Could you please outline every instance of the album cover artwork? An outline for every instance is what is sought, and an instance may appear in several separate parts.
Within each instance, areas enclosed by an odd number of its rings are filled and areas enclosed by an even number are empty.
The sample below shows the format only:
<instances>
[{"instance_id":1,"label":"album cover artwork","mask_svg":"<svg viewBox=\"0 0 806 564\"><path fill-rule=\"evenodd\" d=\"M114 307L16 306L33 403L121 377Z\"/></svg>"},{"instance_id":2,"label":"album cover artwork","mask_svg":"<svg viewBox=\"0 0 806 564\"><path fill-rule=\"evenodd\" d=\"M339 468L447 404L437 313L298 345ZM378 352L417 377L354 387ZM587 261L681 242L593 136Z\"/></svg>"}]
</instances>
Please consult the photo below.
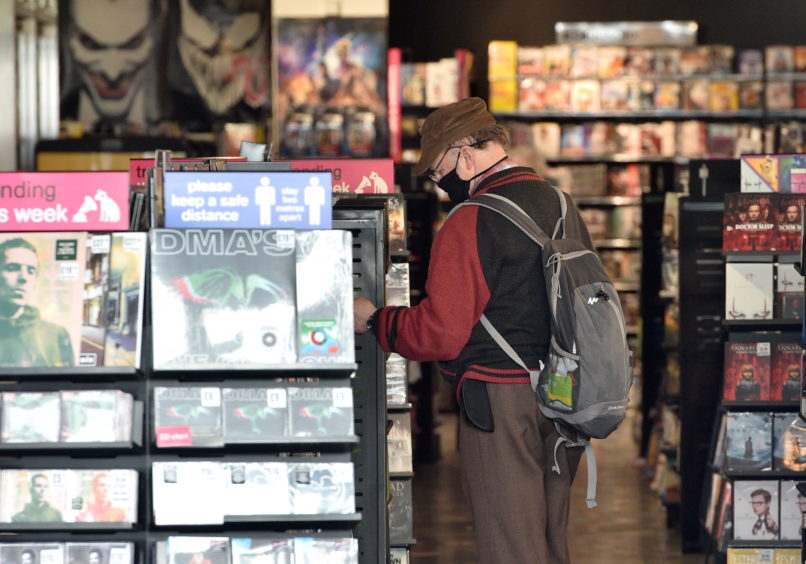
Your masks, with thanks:
<instances>
[{"instance_id":1,"label":"album cover artwork","mask_svg":"<svg viewBox=\"0 0 806 564\"><path fill-rule=\"evenodd\" d=\"M600 109L600 84L598 80L587 79L585 80L580 79L572 81L570 104L572 111L584 113L598 112Z\"/></svg>"},{"instance_id":2,"label":"album cover artwork","mask_svg":"<svg viewBox=\"0 0 806 564\"><path fill-rule=\"evenodd\" d=\"M623 73L625 61L627 55L626 48L622 46L598 46L598 74L600 78L604 79L621 77Z\"/></svg>"},{"instance_id":3,"label":"album cover artwork","mask_svg":"<svg viewBox=\"0 0 806 564\"><path fill-rule=\"evenodd\" d=\"M739 98L739 83L734 81L718 80L714 80L710 82L710 109L714 112L731 112L738 111L740 107Z\"/></svg>"},{"instance_id":4,"label":"album cover artwork","mask_svg":"<svg viewBox=\"0 0 806 564\"><path fill-rule=\"evenodd\" d=\"M309 463L297 462L287 464L289 488L292 514L299 515L350 514L355 512L355 490L353 464L337 462L323 463Z\"/></svg>"},{"instance_id":5,"label":"album cover artwork","mask_svg":"<svg viewBox=\"0 0 806 564\"><path fill-rule=\"evenodd\" d=\"M546 72L548 76L564 78L570 76L571 60L571 46L563 44L551 44L543 47Z\"/></svg>"},{"instance_id":6,"label":"album cover artwork","mask_svg":"<svg viewBox=\"0 0 806 564\"><path fill-rule=\"evenodd\" d=\"M766 154L768 155L742 155L740 165L741 192L777 192L786 193L791 192L789 184L782 182L781 162L782 156Z\"/></svg>"},{"instance_id":7,"label":"album cover artwork","mask_svg":"<svg viewBox=\"0 0 806 564\"><path fill-rule=\"evenodd\" d=\"M726 263L726 320L756 320L773 318L773 279L772 264L748 263Z\"/></svg>"},{"instance_id":8,"label":"album cover artwork","mask_svg":"<svg viewBox=\"0 0 806 564\"><path fill-rule=\"evenodd\" d=\"M4 564L62 564L65 560L64 550L65 546L61 543L51 542L38 542L36 543L4 543L0 544L0 561ZM75 564L83 564L78 561ZM68 561L72 564L73 561Z\"/></svg>"},{"instance_id":9,"label":"album cover artwork","mask_svg":"<svg viewBox=\"0 0 806 564\"><path fill-rule=\"evenodd\" d=\"M601 84L600 102L602 111L625 111L629 109L629 81L625 80L603 80Z\"/></svg>"},{"instance_id":10,"label":"album cover artwork","mask_svg":"<svg viewBox=\"0 0 806 564\"><path fill-rule=\"evenodd\" d=\"M776 317L783 319L802 319L804 312L804 277L799 274L794 264L787 264L781 263L778 265L776 289Z\"/></svg>"},{"instance_id":11,"label":"album cover artwork","mask_svg":"<svg viewBox=\"0 0 806 564\"><path fill-rule=\"evenodd\" d=\"M8 283L12 288L6 296L0 298L0 367L66 367L78 365L81 348L81 340L85 258L87 233L83 232L29 232L25 233L0 233L0 249L10 273Z\"/></svg>"},{"instance_id":12,"label":"album cover artwork","mask_svg":"<svg viewBox=\"0 0 806 564\"><path fill-rule=\"evenodd\" d=\"M74 470L70 472L70 486L68 491L69 509L65 519L72 522L103 523L133 523L137 521L137 507L138 475L135 470L112 469L108 470Z\"/></svg>"},{"instance_id":13,"label":"album cover artwork","mask_svg":"<svg viewBox=\"0 0 806 564\"><path fill-rule=\"evenodd\" d=\"M241 516L260 515L287 515L291 513L288 483L289 477L285 463L239 463L225 463L225 469L227 477L225 515Z\"/></svg>"},{"instance_id":14,"label":"album cover artwork","mask_svg":"<svg viewBox=\"0 0 806 564\"><path fill-rule=\"evenodd\" d=\"M294 544L295 564L318 564L326 562L337 564L358 564L358 540L353 538L335 539L304 537L295 537Z\"/></svg>"},{"instance_id":15,"label":"album cover artwork","mask_svg":"<svg viewBox=\"0 0 806 564\"><path fill-rule=\"evenodd\" d=\"M762 81L743 81L739 83L739 108L742 110L763 110L764 88Z\"/></svg>"},{"instance_id":16,"label":"album cover artwork","mask_svg":"<svg viewBox=\"0 0 806 564\"><path fill-rule=\"evenodd\" d=\"M61 418L59 392L3 392L2 397L2 443L23 443L58 442Z\"/></svg>"},{"instance_id":17,"label":"album cover artwork","mask_svg":"<svg viewBox=\"0 0 806 564\"><path fill-rule=\"evenodd\" d=\"M412 483L411 479L392 479L390 483L391 500L388 509L389 533L391 541L404 541L413 538L413 510Z\"/></svg>"},{"instance_id":18,"label":"album cover artwork","mask_svg":"<svg viewBox=\"0 0 806 564\"><path fill-rule=\"evenodd\" d=\"M711 54L709 46L695 46L682 49L680 64L680 73L685 76L704 75L711 73Z\"/></svg>"},{"instance_id":19,"label":"album cover artwork","mask_svg":"<svg viewBox=\"0 0 806 564\"><path fill-rule=\"evenodd\" d=\"M653 71L654 53L652 49L643 47L631 46L627 48L627 56L624 70L624 74L628 76L633 76L644 77L651 76Z\"/></svg>"},{"instance_id":20,"label":"album cover artwork","mask_svg":"<svg viewBox=\"0 0 806 564\"><path fill-rule=\"evenodd\" d=\"M802 230L801 219L801 211L806 202L806 196L798 194L779 194L773 201L776 205L776 210L775 219L777 236L776 237L776 248L781 251L800 251Z\"/></svg>"},{"instance_id":21,"label":"album cover artwork","mask_svg":"<svg viewBox=\"0 0 806 564\"><path fill-rule=\"evenodd\" d=\"M11 523L60 523L69 521L69 502L70 470L2 470L2 493L0 493L0 522Z\"/></svg>"},{"instance_id":22,"label":"album cover artwork","mask_svg":"<svg viewBox=\"0 0 806 564\"><path fill-rule=\"evenodd\" d=\"M772 74L790 73L794 71L794 50L792 46L784 45L772 45L765 48L766 73Z\"/></svg>"},{"instance_id":23,"label":"album cover artwork","mask_svg":"<svg viewBox=\"0 0 806 564\"><path fill-rule=\"evenodd\" d=\"M552 79L547 81L546 85L545 100L545 109L551 111L556 111L561 112L570 110L571 81L567 80Z\"/></svg>"},{"instance_id":24,"label":"album cover artwork","mask_svg":"<svg viewBox=\"0 0 806 564\"><path fill-rule=\"evenodd\" d=\"M134 544L130 542L70 542L65 544L65 549L66 557L65 564L134 564ZM45 561L39 561L31 564L45 564Z\"/></svg>"},{"instance_id":25,"label":"album cover artwork","mask_svg":"<svg viewBox=\"0 0 806 564\"><path fill-rule=\"evenodd\" d=\"M355 363L355 351L353 321L353 274L352 233L347 230L309 230L296 232L296 311L299 331L298 356L300 362L325 363ZM329 275L322 276L323 271Z\"/></svg>"},{"instance_id":26,"label":"album cover artwork","mask_svg":"<svg viewBox=\"0 0 806 564\"><path fill-rule=\"evenodd\" d=\"M387 434L388 471L391 473L410 473L413 471L412 458L411 414L409 412L392 412L387 415L388 420L393 423Z\"/></svg>"},{"instance_id":27,"label":"album cover artwork","mask_svg":"<svg viewBox=\"0 0 806 564\"><path fill-rule=\"evenodd\" d=\"M771 365L771 344L767 342L725 342L723 399L730 401L758 401L770 399Z\"/></svg>"},{"instance_id":28,"label":"album cover artwork","mask_svg":"<svg viewBox=\"0 0 806 564\"><path fill-rule=\"evenodd\" d=\"M676 81L658 81L656 87L654 101L654 105L657 110L680 110L680 83Z\"/></svg>"},{"instance_id":29,"label":"album cover artwork","mask_svg":"<svg viewBox=\"0 0 806 564\"><path fill-rule=\"evenodd\" d=\"M681 49L670 47L668 48L654 48L654 55L653 68L655 76L664 77L669 77L678 75L680 71L681 54Z\"/></svg>"},{"instance_id":30,"label":"album cover artwork","mask_svg":"<svg viewBox=\"0 0 806 564\"><path fill-rule=\"evenodd\" d=\"M230 564L230 539L225 537L173 536L168 538L166 550L168 558L168 564Z\"/></svg>"},{"instance_id":31,"label":"album cover artwork","mask_svg":"<svg viewBox=\"0 0 806 564\"><path fill-rule=\"evenodd\" d=\"M798 402L801 397L802 351L800 342L774 342L772 350L772 364L770 394L770 399L776 401L785 401Z\"/></svg>"},{"instance_id":32,"label":"album cover artwork","mask_svg":"<svg viewBox=\"0 0 806 564\"><path fill-rule=\"evenodd\" d=\"M545 59L542 47L517 46L517 74L522 75L545 76Z\"/></svg>"},{"instance_id":33,"label":"album cover artwork","mask_svg":"<svg viewBox=\"0 0 806 564\"><path fill-rule=\"evenodd\" d=\"M632 111L651 111L655 109L655 82L651 80L633 80L628 82L628 109Z\"/></svg>"},{"instance_id":34,"label":"album cover artwork","mask_svg":"<svg viewBox=\"0 0 806 564\"><path fill-rule=\"evenodd\" d=\"M790 110L794 109L794 101L793 82L786 80L768 80L766 83L766 105L768 110L781 111Z\"/></svg>"},{"instance_id":35,"label":"album cover artwork","mask_svg":"<svg viewBox=\"0 0 806 564\"><path fill-rule=\"evenodd\" d=\"M772 469L772 437L773 431L772 414L764 412L760 413L752 412L732 412L727 414L725 445L727 471L764 471Z\"/></svg>"},{"instance_id":36,"label":"album cover artwork","mask_svg":"<svg viewBox=\"0 0 806 564\"><path fill-rule=\"evenodd\" d=\"M773 425L774 437L773 470L806 471L806 424L797 413L775 413Z\"/></svg>"},{"instance_id":37,"label":"album cover artwork","mask_svg":"<svg viewBox=\"0 0 806 564\"><path fill-rule=\"evenodd\" d=\"M763 75L764 67L764 55L760 49L743 49L738 52L737 59L737 69L738 73L743 75L760 77Z\"/></svg>"},{"instance_id":38,"label":"album cover artwork","mask_svg":"<svg viewBox=\"0 0 806 564\"><path fill-rule=\"evenodd\" d=\"M108 289L109 265L109 257L111 250L111 233L89 233L86 239L83 316L82 324L80 362L80 366L104 366L104 357L106 301Z\"/></svg>"},{"instance_id":39,"label":"album cover artwork","mask_svg":"<svg viewBox=\"0 0 806 564\"><path fill-rule=\"evenodd\" d=\"M186 446L223 446L221 389L216 387L154 387L154 428L157 447Z\"/></svg>"},{"instance_id":40,"label":"album cover artwork","mask_svg":"<svg viewBox=\"0 0 806 564\"><path fill-rule=\"evenodd\" d=\"M348 437L353 435L354 429L353 398L353 389L348 386L336 387L319 385L300 387L288 387L288 394L290 421L290 437Z\"/></svg>"},{"instance_id":41,"label":"album cover artwork","mask_svg":"<svg viewBox=\"0 0 806 564\"><path fill-rule=\"evenodd\" d=\"M598 49L596 45L589 45L579 44L572 47L571 60L571 78L587 78L596 77L598 73Z\"/></svg>"},{"instance_id":42,"label":"album cover artwork","mask_svg":"<svg viewBox=\"0 0 806 564\"><path fill-rule=\"evenodd\" d=\"M779 484L777 480L734 480L733 485L734 502L733 507L733 528L735 540L779 540Z\"/></svg>"},{"instance_id":43,"label":"album cover artwork","mask_svg":"<svg viewBox=\"0 0 806 564\"><path fill-rule=\"evenodd\" d=\"M151 478L152 488L152 503L155 525L210 524L223 524L226 499L227 474L223 465L216 462L202 461L153 462Z\"/></svg>"},{"instance_id":44,"label":"album cover artwork","mask_svg":"<svg viewBox=\"0 0 806 564\"><path fill-rule=\"evenodd\" d=\"M232 557L232 564L294 564L294 539L270 538L252 538L232 538L230 542Z\"/></svg>"},{"instance_id":45,"label":"album cover artwork","mask_svg":"<svg viewBox=\"0 0 806 564\"><path fill-rule=\"evenodd\" d=\"M401 70L401 104L404 106L421 106L425 105L425 94L426 68L424 64L420 63L402 63L400 68Z\"/></svg>"},{"instance_id":46,"label":"album cover artwork","mask_svg":"<svg viewBox=\"0 0 806 564\"><path fill-rule=\"evenodd\" d=\"M296 362L295 327L295 233L289 230L157 229L151 232L151 266L154 369L170 369L255 367Z\"/></svg>"},{"instance_id":47,"label":"album cover artwork","mask_svg":"<svg viewBox=\"0 0 806 564\"><path fill-rule=\"evenodd\" d=\"M62 390L61 395L61 441L86 443L103 442L130 441L132 437L133 398L130 394L117 390L86 390L78 391Z\"/></svg>"},{"instance_id":48,"label":"album cover artwork","mask_svg":"<svg viewBox=\"0 0 806 564\"><path fill-rule=\"evenodd\" d=\"M244 443L269 442L286 437L287 426L288 402L286 389L281 387L261 388L226 388L222 389L224 420L224 443Z\"/></svg>"},{"instance_id":49,"label":"album cover artwork","mask_svg":"<svg viewBox=\"0 0 806 564\"><path fill-rule=\"evenodd\" d=\"M524 112L543 111L546 107L546 80L533 77L527 77L520 80L518 91L518 107L519 111Z\"/></svg>"},{"instance_id":50,"label":"album cover artwork","mask_svg":"<svg viewBox=\"0 0 806 564\"><path fill-rule=\"evenodd\" d=\"M729 74L733 72L734 49L733 46L727 45L712 45L710 51L710 72L713 74Z\"/></svg>"},{"instance_id":51,"label":"album cover artwork","mask_svg":"<svg viewBox=\"0 0 806 564\"><path fill-rule=\"evenodd\" d=\"M146 254L148 243L146 233L130 233L113 233L105 311L105 341L104 362L105 366L128 366L139 368L141 357L145 278Z\"/></svg>"}]
</instances>

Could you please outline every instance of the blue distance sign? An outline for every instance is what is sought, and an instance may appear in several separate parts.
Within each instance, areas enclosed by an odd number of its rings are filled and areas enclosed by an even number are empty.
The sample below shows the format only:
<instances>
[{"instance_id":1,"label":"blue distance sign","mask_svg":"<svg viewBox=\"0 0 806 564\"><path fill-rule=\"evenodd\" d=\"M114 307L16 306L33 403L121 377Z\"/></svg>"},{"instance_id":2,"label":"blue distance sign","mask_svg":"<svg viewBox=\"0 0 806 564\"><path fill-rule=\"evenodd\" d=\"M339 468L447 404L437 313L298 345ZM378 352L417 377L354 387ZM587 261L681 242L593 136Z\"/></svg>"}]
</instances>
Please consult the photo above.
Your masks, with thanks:
<instances>
[{"instance_id":1,"label":"blue distance sign","mask_svg":"<svg viewBox=\"0 0 806 564\"><path fill-rule=\"evenodd\" d=\"M332 225L332 172L166 172L164 179L164 204L165 228L252 228L295 229L330 229Z\"/></svg>"}]
</instances>

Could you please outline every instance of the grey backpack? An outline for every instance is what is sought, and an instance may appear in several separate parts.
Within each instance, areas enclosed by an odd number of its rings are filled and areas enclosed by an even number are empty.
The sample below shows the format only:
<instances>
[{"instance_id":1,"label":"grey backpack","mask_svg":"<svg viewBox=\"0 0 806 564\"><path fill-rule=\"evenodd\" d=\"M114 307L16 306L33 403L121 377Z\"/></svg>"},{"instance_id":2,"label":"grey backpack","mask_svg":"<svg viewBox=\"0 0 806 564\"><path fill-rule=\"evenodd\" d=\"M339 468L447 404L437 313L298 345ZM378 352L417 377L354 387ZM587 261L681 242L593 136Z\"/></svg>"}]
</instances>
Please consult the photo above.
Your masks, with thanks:
<instances>
[{"instance_id":1,"label":"grey backpack","mask_svg":"<svg viewBox=\"0 0 806 564\"><path fill-rule=\"evenodd\" d=\"M555 472L560 473L556 461L556 451L560 445L585 447L589 465L588 507L595 507L596 462L588 439L608 437L624 419L632 378L632 362L620 300L613 284L605 272L597 254L582 244L580 218L575 214L566 217L568 203L564 194L555 188L560 199L561 213L552 237L547 236L525 211L508 198L495 194L482 194L461 204L481 206L501 214L518 227L542 249L541 258L551 316L551 338L548 355L538 370L531 370L483 314L480 321L501 348L517 363L529 373L532 387L537 396L539 409L545 416L554 420L561 435L555 444ZM564 432L569 428L577 432L577 439L572 441Z\"/></svg>"}]
</instances>

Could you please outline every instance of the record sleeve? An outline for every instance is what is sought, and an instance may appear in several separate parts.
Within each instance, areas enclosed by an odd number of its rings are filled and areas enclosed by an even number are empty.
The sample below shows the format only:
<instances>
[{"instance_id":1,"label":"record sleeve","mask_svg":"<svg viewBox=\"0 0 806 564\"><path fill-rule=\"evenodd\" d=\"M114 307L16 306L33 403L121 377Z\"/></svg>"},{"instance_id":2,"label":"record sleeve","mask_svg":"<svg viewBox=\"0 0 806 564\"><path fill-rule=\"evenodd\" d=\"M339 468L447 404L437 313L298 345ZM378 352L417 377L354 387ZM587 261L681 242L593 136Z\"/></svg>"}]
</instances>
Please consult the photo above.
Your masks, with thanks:
<instances>
[{"instance_id":1,"label":"record sleeve","mask_svg":"<svg viewBox=\"0 0 806 564\"><path fill-rule=\"evenodd\" d=\"M392 426L389 430L387 434L388 470L391 473L410 473L413 471L412 458L411 415L409 412L392 412L387 415L388 420L392 422Z\"/></svg>"},{"instance_id":2,"label":"record sleeve","mask_svg":"<svg viewBox=\"0 0 806 564\"><path fill-rule=\"evenodd\" d=\"M776 317L782 319L802 319L804 312L804 277L800 275L793 264L784 264L782 263L778 265L776 289Z\"/></svg>"},{"instance_id":3,"label":"record sleeve","mask_svg":"<svg viewBox=\"0 0 806 564\"><path fill-rule=\"evenodd\" d=\"M228 537L198 537L190 536L180 537L168 537L166 550L168 558L168 564L230 564L230 542Z\"/></svg>"},{"instance_id":4,"label":"record sleeve","mask_svg":"<svg viewBox=\"0 0 806 564\"><path fill-rule=\"evenodd\" d=\"M134 545L130 542L88 542L84 543L66 543L65 547L66 557L65 564L134 564Z\"/></svg>"},{"instance_id":5,"label":"record sleeve","mask_svg":"<svg viewBox=\"0 0 806 564\"><path fill-rule=\"evenodd\" d=\"M286 515L291 514L288 481L289 477L285 463L245 463L237 462L225 464L227 478L225 515L241 516L264 515Z\"/></svg>"},{"instance_id":6,"label":"record sleeve","mask_svg":"<svg viewBox=\"0 0 806 564\"><path fill-rule=\"evenodd\" d=\"M778 155L742 155L740 165L741 192L790 192L789 185L781 182L782 178L780 162L782 157Z\"/></svg>"},{"instance_id":7,"label":"record sleeve","mask_svg":"<svg viewBox=\"0 0 806 564\"><path fill-rule=\"evenodd\" d=\"M764 481L760 480L733 480L734 495L733 522L734 540L779 540L779 485L777 480Z\"/></svg>"},{"instance_id":8,"label":"record sleeve","mask_svg":"<svg viewBox=\"0 0 806 564\"><path fill-rule=\"evenodd\" d=\"M224 443L244 443L267 442L285 438L287 430L288 407L287 392L283 387L262 388L224 388L222 392L223 396L224 426Z\"/></svg>"},{"instance_id":9,"label":"record sleeve","mask_svg":"<svg viewBox=\"0 0 806 564\"><path fill-rule=\"evenodd\" d=\"M772 417L771 413L741 412L732 412L727 414L725 445L726 453L726 471L766 471L772 469L772 436L773 430Z\"/></svg>"},{"instance_id":10,"label":"record sleeve","mask_svg":"<svg viewBox=\"0 0 806 564\"><path fill-rule=\"evenodd\" d=\"M654 101L654 105L657 110L679 110L680 106L680 83L676 81L658 81L656 85Z\"/></svg>"},{"instance_id":11,"label":"record sleeve","mask_svg":"<svg viewBox=\"0 0 806 564\"><path fill-rule=\"evenodd\" d=\"M350 514L355 512L355 492L353 463L290 463L287 466L292 515L302 515Z\"/></svg>"},{"instance_id":12,"label":"record sleeve","mask_svg":"<svg viewBox=\"0 0 806 564\"><path fill-rule=\"evenodd\" d=\"M412 483L411 479L392 479L390 482L391 499L388 510L389 516L389 535L392 543L399 542L403 542L413 538L413 512Z\"/></svg>"},{"instance_id":13,"label":"record sleeve","mask_svg":"<svg viewBox=\"0 0 806 564\"><path fill-rule=\"evenodd\" d=\"M702 75L710 74L711 68L711 51L709 46L695 46L682 49L680 63L680 73L685 76Z\"/></svg>"},{"instance_id":14,"label":"record sleeve","mask_svg":"<svg viewBox=\"0 0 806 564\"><path fill-rule=\"evenodd\" d=\"M784 401L799 402L801 395L802 351L800 343L794 342L774 342L772 352L772 365L770 395L770 399L776 401Z\"/></svg>"},{"instance_id":15,"label":"record sleeve","mask_svg":"<svg viewBox=\"0 0 806 564\"><path fill-rule=\"evenodd\" d=\"M774 564L774 556L775 550L770 548L741 548L729 547L727 550L727 564Z\"/></svg>"},{"instance_id":16,"label":"record sleeve","mask_svg":"<svg viewBox=\"0 0 806 564\"><path fill-rule=\"evenodd\" d=\"M806 471L806 425L797 413L775 413L774 418L774 438L773 469L798 472Z\"/></svg>"},{"instance_id":17,"label":"record sleeve","mask_svg":"<svg viewBox=\"0 0 806 564\"><path fill-rule=\"evenodd\" d=\"M806 516L806 497L799 493L796 486L798 482L793 480L782 480L780 483L780 540L801 540L801 528L804 522L804 516Z\"/></svg>"},{"instance_id":18,"label":"record sleeve","mask_svg":"<svg viewBox=\"0 0 806 564\"><path fill-rule=\"evenodd\" d=\"M295 329L295 251L294 232L289 230L158 229L151 232L151 265L154 369L227 368L255 367L296 362Z\"/></svg>"},{"instance_id":19,"label":"record sleeve","mask_svg":"<svg viewBox=\"0 0 806 564\"><path fill-rule=\"evenodd\" d=\"M294 564L294 548L293 539L267 538L231 538L230 547L232 555L232 564Z\"/></svg>"},{"instance_id":20,"label":"record sleeve","mask_svg":"<svg viewBox=\"0 0 806 564\"><path fill-rule=\"evenodd\" d=\"M294 544L295 564L319 564L323 563L344 564L358 564L358 540L353 538L335 539L330 539L306 537L295 537Z\"/></svg>"},{"instance_id":21,"label":"record sleeve","mask_svg":"<svg viewBox=\"0 0 806 564\"><path fill-rule=\"evenodd\" d=\"M3 392L2 397L2 443L23 443L58 442L61 419L59 392Z\"/></svg>"},{"instance_id":22,"label":"record sleeve","mask_svg":"<svg viewBox=\"0 0 806 564\"><path fill-rule=\"evenodd\" d=\"M806 72L806 45L798 45L793 48L794 54L794 72L798 73L802 73Z\"/></svg>"},{"instance_id":23,"label":"record sleeve","mask_svg":"<svg viewBox=\"0 0 806 564\"><path fill-rule=\"evenodd\" d=\"M300 362L327 363L355 363L355 350L353 324L353 276L352 235L349 230L309 230L296 232L296 306L299 336L298 349Z\"/></svg>"},{"instance_id":24,"label":"record sleeve","mask_svg":"<svg viewBox=\"0 0 806 564\"><path fill-rule=\"evenodd\" d=\"M0 544L0 561L4 564L61 564L65 562L64 547L63 543L47 542L40 542L36 543L6 543ZM76 564L84 564L81 562L76 562ZM68 564L72 564L71 560Z\"/></svg>"},{"instance_id":25,"label":"record sleeve","mask_svg":"<svg viewBox=\"0 0 806 564\"><path fill-rule=\"evenodd\" d=\"M770 399L771 365L771 344L767 342L725 342L723 399L730 401L758 401Z\"/></svg>"},{"instance_id":26,"label":"record sleeve","mask_svg":"<svg viewBox=\"0 0 806 564\"><path fill-rule=\"evenodd\" d=\"M105 310L105 346L104 359L105 366L121 366L140 367L143 319L147 233L112 233L112 246L110 260L109 284Z\"/></svg>"},{"instance_id":27,"label":"record sleeve","mask_svg":"<svg viewBox=\"0 0 806 564\"><path fill-rule=\"evenodd\" d=\"M290 422L290 436L295 437L347 437L352 436L354 431L353 392L349 386L333 387L328 387L320 385L305 387L288 387Z\"/></svg>"},{"instance_id":28,"label":"record sleeve","mask_svg":"<svg viewBox=\"0 0 806 564\"><path fill-rule=\"evenodd\" d=\"M710 72L713 74L729 74L733 72L734 50L733 46L727 45L712 45L710 51Z\"/></svg>"},{"instance_id":29,"label":"record sleeve","mask_svg":"<svg viewBox=\"0 0 806 564\"><path fill-rule=\"evenodd\" d=\"M111 233L89 234L86 239L83 317L80 358L79 362L81 366L104 366L105 321L109 271L109 257L111 249Z\"/></svg>"},{"instance_id":30,"label":"record sleeve","mask_svg":"<svg viewBox=\"0 0 806 564\"><path fill-rule=\"evenodd\" d=\"M555 122L538 122L531 125L531 130L533 143L544 156L546 159L556 158L560 153L560 145L561 131L560 124Z\"/></svg>"},{"instance_id":31,"label":"record sleeve","mask_svg":"<svg viewBox=\"0 0 806 564\"><path fill-rule=\"evenodd\" d=\"M133 399L130 394L117 390L94 390L72 391L62 390L61 395L61 442L83 442L81 443L128 441L132 441Z\"/></svg>"},{"instance_id":32,"label":"record sleeve","mask_svg":"<svg viewBox=\"0 0 806 564\"><path fill-rule=\"evenodd\" d=\"M632 111L650 111L655 109L654 103L655 91L655 82L651 80L633 80L627 82L628 86L628 109Z\"/></svg>"},{"instance_id":33,"label":"record sleeve","mask_svg":"<svg viewBox=\"0 0 806 564\"><path fill-rule=\"evenodd\" d=\"M226 485L227 479L224 467L220 463L203 461L191 462L154 462L152 466L152 503L154 515L154 524L159 525L206 524L223 524L226 501ZM205 492L202 497L198 492Z\"/></svg>"},{"instance_id":34,"label":"record sleeve","mask_svg":"<svg viewBox=\"0 0 806 564\"><path fill-rule=\"evenodd\" d=\"M385 363L386 367L385 375L386 379L386 390L387 406L401 406L406 404L408 400L407 391L407 360L395 352L388 355Z\"/></svg>"},{"instance_id":35,"label":"record sleeve","mask_svg":"<svg viewBox=\"0 0 806 564\"><path fill-rule=\"evenodd\" d=\"M734 81L720 80L715 80L710 82L710 109L714 112L733 112L738 111L740 107L739 98L739 83Z\"/></svg>"},{"instance_id":36,"label":"record sleeve","mask_svg":"<svg viewBox=\"0 0 806 564\"><path fill-rule=\"evenodd\" d=\"M221 389L216 387L154 387L154 428L157 447L188 446L222 446L224 442L222 428Z\"/></svg>"},{"instance_id":37,"label":"record sleeve","mask_svg":"<svg viewBox=\"0 0 806 564\"><path fill-rule=\"evenodd\" d=\"M746 320L773 319L773 283L772 264L734 263L726 263L726 319L731 320L748 319Z\"/></svg>"},{"instance_id":38,"label":"record sleeve","mask_svg":"<svg viewBox=\"0 0 806 564\"><path fill-rule=\"evenodd\" d=\"M86 239L86 233L48 232L0 233L0 252L5 258L6 265L14 269L4 274L3 285L9 288L0 299L0 319L0 367L64 367L77 365L81 349L81 339Z\"/></svg>"},{"instance_id":39,"label":"record sleeve","mask_svg":"<svg viewBox=\"0 0 806 564\"><path fill-rule=\"evenodd\" d=\"M69 521L85 523L135 523L137 519L138 474L135 470L111 469L109 470L75 470L71 472L71 484L69 492Z\"/></svg>"},{"instance_id":40,"label":"record sleeve","mask_svg":"<svg viewBox=\"0 0 806 564\"><path fill-rule=\"evenodd\" d=\"M70 472L66 470L2 470L2 495L0 495L0 522L25 523L61 523L66 521L65 517L68 510L68 491L70 479Z\"/></svg>"},{"instance_id":41,"label":"record sleeve","mask_svg":"<svg viewBox=\"0 0 806 564\"><path fill-rule=\"evenodd\" d=\"M401 63L401 104L404 106L425 106L425 94L426 68L424 64L420 63Z\"/></svg>"}]
</instances>

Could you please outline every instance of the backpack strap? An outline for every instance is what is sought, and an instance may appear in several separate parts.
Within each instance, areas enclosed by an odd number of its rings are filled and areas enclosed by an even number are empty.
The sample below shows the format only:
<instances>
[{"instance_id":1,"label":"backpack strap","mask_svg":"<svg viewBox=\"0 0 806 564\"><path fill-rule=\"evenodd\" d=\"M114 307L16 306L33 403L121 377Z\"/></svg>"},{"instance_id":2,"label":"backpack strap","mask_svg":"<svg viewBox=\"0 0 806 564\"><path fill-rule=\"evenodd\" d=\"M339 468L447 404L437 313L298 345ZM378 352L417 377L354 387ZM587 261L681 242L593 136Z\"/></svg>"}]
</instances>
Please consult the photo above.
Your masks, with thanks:
<instances>
[{"instance_id":1,"label":"backpack strap","mask_svg":"<svg viewBox=\"0 0 806 564\"><path fill-rule=\"evenodd\" d=\"M464 202L452 210L451 213L460 207L472 205L486 208L498 213L507 219L527 235L531 239L542 248L551 239L523 209L510 199L496 194L488 194L482 194ZM555 227L555 234L557 230Z\"/></svg>"}]
</instances>

